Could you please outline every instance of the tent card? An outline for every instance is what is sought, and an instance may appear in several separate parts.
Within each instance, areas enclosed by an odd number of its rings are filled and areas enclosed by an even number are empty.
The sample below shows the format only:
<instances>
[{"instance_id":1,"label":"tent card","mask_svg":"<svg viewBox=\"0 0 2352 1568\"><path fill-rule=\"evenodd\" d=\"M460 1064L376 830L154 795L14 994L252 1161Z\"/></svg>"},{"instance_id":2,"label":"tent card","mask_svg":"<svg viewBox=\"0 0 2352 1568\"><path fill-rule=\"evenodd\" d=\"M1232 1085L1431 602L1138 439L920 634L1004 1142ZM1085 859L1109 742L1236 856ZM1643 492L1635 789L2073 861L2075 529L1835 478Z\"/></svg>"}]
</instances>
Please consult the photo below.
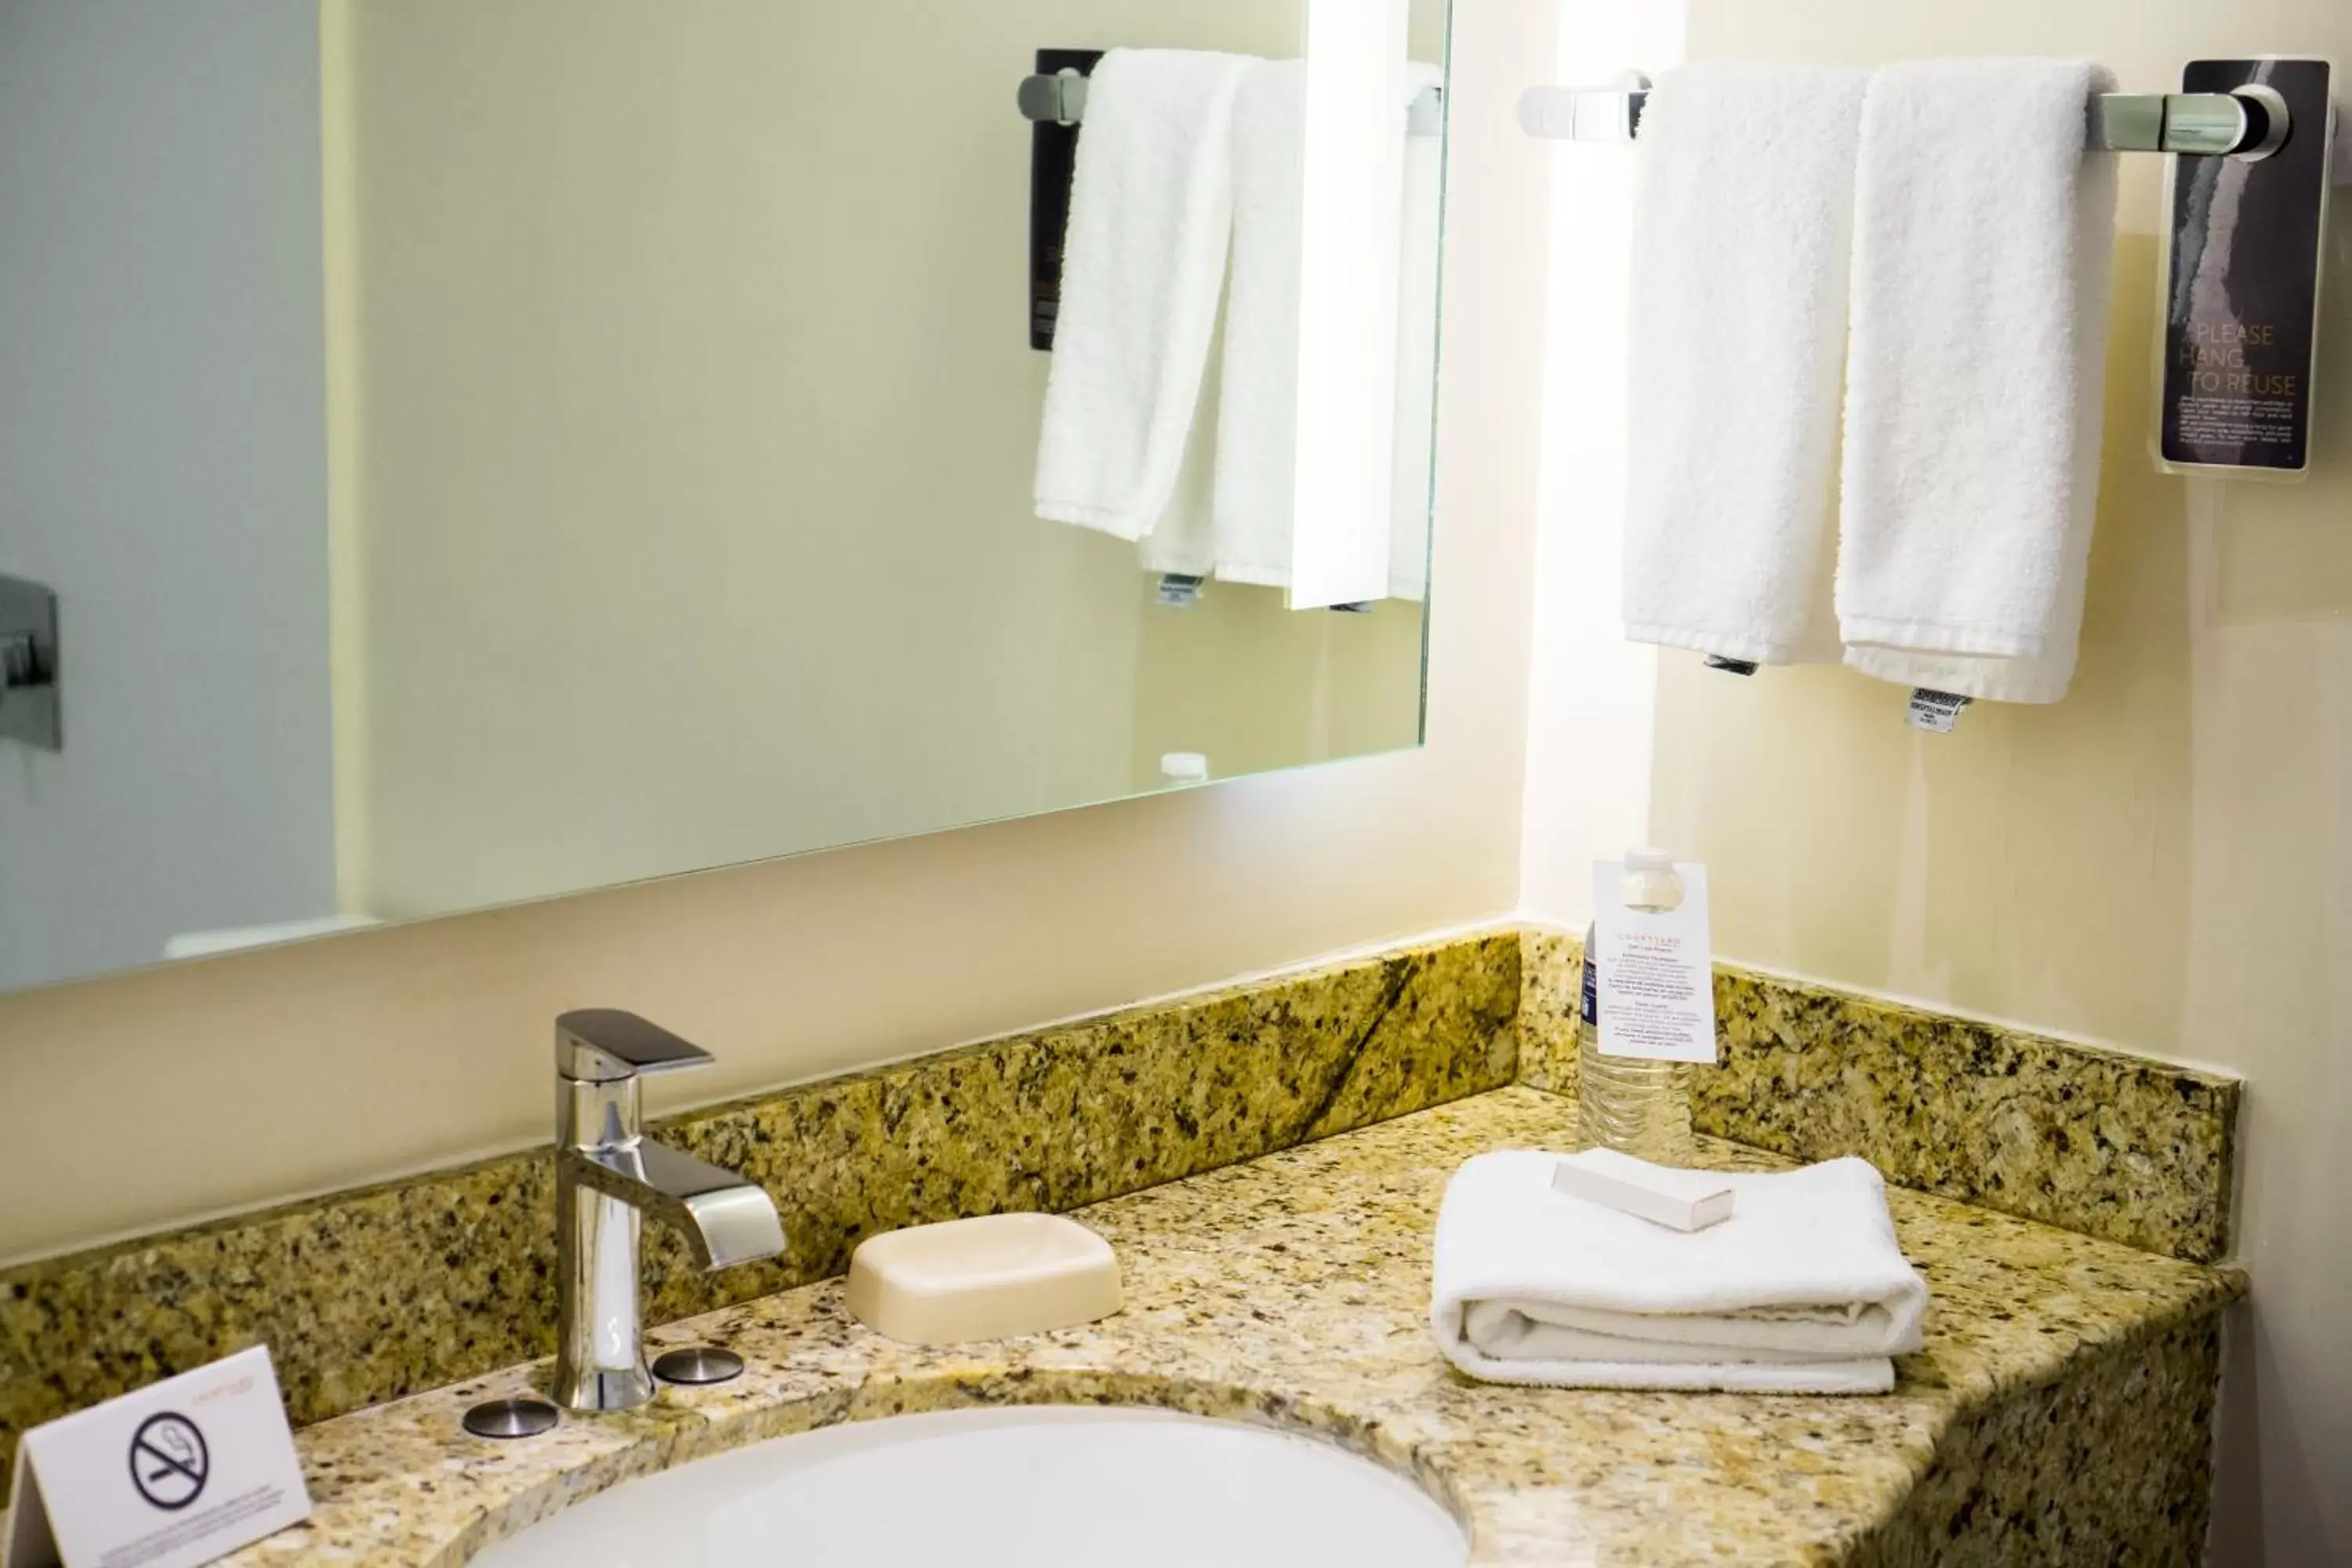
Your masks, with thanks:
<instances>
[{"instance_id":1,"label":"tent card","mask_svg":"<svg viewBox=\"0 0 2352 1568\"><path fill-rule=\"evenodd\" d=\"M16 1454L5 1565L13 1568L197 1568L309 1517L311 1507L268 1350L259 1347L26 1432Z\"/></svg>"},{"instance_id":2,"label":"tent card","mask_svg":"<svg viewBox=\"0 0 2352 1568\"><path fill-rule=\"evenodd\" d=\"M1598 984L1595 1011L1601 1053L1611 1057L1712 1064L1718 1060L1714 1006L1706 873L1703 864L1677 864L1685 892L1682 905L1670 912L1648 912L1626 908L1622 900L1627 872L1621 861L1597 862L1594 873L1595 943Z\"/></svg>"}]
</instances>

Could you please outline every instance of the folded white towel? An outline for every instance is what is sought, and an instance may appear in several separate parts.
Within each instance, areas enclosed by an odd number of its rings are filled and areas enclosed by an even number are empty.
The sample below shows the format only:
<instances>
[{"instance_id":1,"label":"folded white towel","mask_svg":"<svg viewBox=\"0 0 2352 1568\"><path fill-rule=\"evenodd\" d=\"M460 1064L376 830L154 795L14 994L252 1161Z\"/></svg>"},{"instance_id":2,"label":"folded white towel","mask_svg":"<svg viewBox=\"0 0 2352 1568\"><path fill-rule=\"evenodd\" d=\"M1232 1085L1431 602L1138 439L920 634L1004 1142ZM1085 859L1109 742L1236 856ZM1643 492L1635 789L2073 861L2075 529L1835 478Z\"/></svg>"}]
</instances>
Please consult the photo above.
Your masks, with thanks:
<instances>
[{"instance_id":1,"label":"folded white towel","mask_svg":"<svg viewBox=\"0 0 2352 1568\"><path fill-rule=\"evenodd\" d=\"M1636 149L1639 185L1633 234L1628 513L1623 607L1629 638L1765 664L1833 661L1840 656L1831 601L1834 458L1845 328L1856 144L1865 73L1830 68L1714 63L1666 72L1648 97Z\"/></svg>"},{"instance_id":2,"label":"folded white towel","mask_svg":"<svg viewBox=\"0 0 2352 1568\"><path fill-rule=\"evenodd\" d=\"M1837 607L1851 666L1897 683L1996 700L2047 704L2063 698L2075 667L2099 479L2116 188L2115 155L2084 151L2090 97L2114 86L2106 71L2089 61L1958 60L1897 64L1874 78L1864 111L1857 199L1853 300Z\"/></svg>"},{"instance_id":3,"label":"folded white towel","mask_svg":"<svg viewBox=\"0 0 2352 1568\"><path fill-rule=\"evenodd\" d=\"M1443 1352L1466 1374L1489 1382L1565 1386L1839 1394L1885 1392L1894 1387L1893 1356L1919 1349L1927 1287L1904 1258L1886 1205L1883 1180L1867 1163L1851 1158L1782 1174L1726 1176L1737 1194L1734 1216L1702 1232L1683 1233L1554 1191L1551 1183L1560 1154L1514 1150L1472 1159L1452 1179L1437 1222L1432 1322ZM1564 1157L1640 1166L1622 1156L1590 1153Z\"/></svg>"},{"instance_id":4,"label":"folded white towel","mask_svg":"<svg viewBox=\"0 0 2352 1568\"><path fill-rule=\"evenodd\" d=\"M1113 50L1095 68L1076 166L1062 290L1036 470L1037 513L1138 541L1152 531L1175 488L1194 418L1224 275L1232 229L1232 110L1238 85L1257 62L1248 57L1189 51Z\"/></svg>"}]
</instances>

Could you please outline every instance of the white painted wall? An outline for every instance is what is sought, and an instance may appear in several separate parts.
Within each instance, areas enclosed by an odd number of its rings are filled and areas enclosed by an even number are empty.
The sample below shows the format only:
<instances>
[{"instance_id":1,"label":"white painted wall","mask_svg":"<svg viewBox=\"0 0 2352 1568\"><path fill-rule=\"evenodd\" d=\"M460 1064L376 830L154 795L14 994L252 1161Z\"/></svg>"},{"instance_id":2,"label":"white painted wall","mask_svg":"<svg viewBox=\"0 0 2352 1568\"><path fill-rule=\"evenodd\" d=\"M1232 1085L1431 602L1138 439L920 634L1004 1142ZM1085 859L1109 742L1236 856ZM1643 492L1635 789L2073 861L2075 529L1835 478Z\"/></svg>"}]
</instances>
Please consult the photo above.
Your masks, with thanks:
<instances>
[{"instance_id":1,"label":"white painted wall","mask_svg":"<svg viewBox=\"0 0 2352 1568\"><path fill-rule=\"evenodd\" d=\"M1717 949L1724 957L2231 1069L2249 1079L2237 1235L2254 1295L2229 1337L2214 1558L2223 1567L2352 1563L2352 1361L2341 1341L2342 1304L2352 1293L2352 1238L2334 1198L2352 1188L2352 1084L2340 1050L2352 1001L2352 205L2338 202L2328 243L2333 324L2324 334L2314 478L2301 487L2168 479L2147 459L2160 159L2126 159L2103 499L2081 677L2057 709L1973 709L1950 738L1909 732L1897 690L1833 668L1769 672L1751 682L1621 647L1612 556L1622 521L1612 457L1623 346L1611 327L1622 290L1580 247L1622 246L1622 216L1603 148L1560 152L1549 424L1535 633L1523 892L1535 914L1580 924L1591 859L1645 836L1712 864ZM1964 6L1889 6L1877 0L1689 0L1690 57L1870 63L1916 57L2034 53L2100 57L2136 91L2175 86L2183 60L2264 51L2319 53L2352 68L2352 9L2338 0L1982 0ZM1670 59L1669 43L1633 33L1669 6L1635 0L1570 0L1562 20L1562 80L1601 80L1620 65Z\"/></svg>"},{"instance_id":2,"label":"white painted wall","mask_svg":"<svg viewBox=\"0 0 2352 1568\"><path fill-rule=\"evenodd\" d=\"M1597 147L1549 147L1554 231L1547 294L1546 384L1531 645L1525 825L1521 846L1523 906L1539 918L1579 931L1591 918L1591 862L1650 843L1649 758L1657 655L1623 640L1619 612L1625 471L1627 335L1623 305L1629 286L1632 160ZM1678 62L1683 53L1683 5L1631 0L1573 0L1564 11L1548 81L1566 85L1606 85Z\"/></svg>"},{"instance_id":3,"label":"white painted wall","mask_svg":"<svg viewBox=\"0 0 2352 1568\"><path fill-rule=\"evenodd\" d=\"M157 960L173 933L320 915L334 910L328 694L317 32L315 0L0 0L0 572L45 583L60 594L67 752L57 756L0 742L0 990Z\"/></svg>"}]
</instances>

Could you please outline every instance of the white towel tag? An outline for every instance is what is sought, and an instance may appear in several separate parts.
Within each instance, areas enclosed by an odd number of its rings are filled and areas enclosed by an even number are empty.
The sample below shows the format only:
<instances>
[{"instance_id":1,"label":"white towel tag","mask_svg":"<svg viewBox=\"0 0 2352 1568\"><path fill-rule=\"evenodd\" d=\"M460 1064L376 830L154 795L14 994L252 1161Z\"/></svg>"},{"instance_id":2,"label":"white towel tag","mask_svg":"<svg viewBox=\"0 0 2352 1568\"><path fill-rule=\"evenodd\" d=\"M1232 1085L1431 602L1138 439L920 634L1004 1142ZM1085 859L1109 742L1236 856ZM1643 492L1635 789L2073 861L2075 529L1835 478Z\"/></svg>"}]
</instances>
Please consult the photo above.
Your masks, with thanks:
<instances>
[{"instance_id":1,"label":"white towel tag","mask_svg":"<svg viewBox=\"0 0 2352 1568\"><path fill-rule=\"evenodd\" d=\"M1908 719L1911 727L1928 733L1949 734L1955 729L1958 715L1975 700L1969 697L1921 689L1914 691L1909 703Z\"/></svg>"},{"instance_id":2,"label":"white towel tag","mask_svg":"<svg viewBox=\"0 0 2352 1568\"><path fill-rule=\"evenodd\" d=\"M1203 577L1170 572L1160 577L1157 593L1157 602L1160 605L1175 608L1192 608L1201 602L1204 582Z\"/></svg>"}]
</instances>

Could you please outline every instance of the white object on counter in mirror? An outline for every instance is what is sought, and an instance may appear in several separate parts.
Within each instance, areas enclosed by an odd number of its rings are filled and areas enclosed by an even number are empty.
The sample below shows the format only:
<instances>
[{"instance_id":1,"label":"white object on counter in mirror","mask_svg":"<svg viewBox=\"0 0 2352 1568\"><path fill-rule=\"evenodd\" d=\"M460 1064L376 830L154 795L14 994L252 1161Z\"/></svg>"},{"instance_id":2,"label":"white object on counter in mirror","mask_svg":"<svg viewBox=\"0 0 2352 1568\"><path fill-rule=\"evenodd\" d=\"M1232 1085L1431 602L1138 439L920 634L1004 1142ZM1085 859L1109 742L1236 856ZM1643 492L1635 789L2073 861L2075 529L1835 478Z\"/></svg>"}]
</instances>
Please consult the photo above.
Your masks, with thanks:
<instances>
[{"instance_id":1,"label":"white object on counter in mirror","mask_svg":"<svg viewBox=\"0 0 2352 1568\"><path fill-rule=\"evenodd\" d=\"M1209 783L1211 776L1210 760L1201 752L1181 752L1165 753L1160 760L1160 770L1167 787L1185 787Z\"/></svg>"}]
</instances>

